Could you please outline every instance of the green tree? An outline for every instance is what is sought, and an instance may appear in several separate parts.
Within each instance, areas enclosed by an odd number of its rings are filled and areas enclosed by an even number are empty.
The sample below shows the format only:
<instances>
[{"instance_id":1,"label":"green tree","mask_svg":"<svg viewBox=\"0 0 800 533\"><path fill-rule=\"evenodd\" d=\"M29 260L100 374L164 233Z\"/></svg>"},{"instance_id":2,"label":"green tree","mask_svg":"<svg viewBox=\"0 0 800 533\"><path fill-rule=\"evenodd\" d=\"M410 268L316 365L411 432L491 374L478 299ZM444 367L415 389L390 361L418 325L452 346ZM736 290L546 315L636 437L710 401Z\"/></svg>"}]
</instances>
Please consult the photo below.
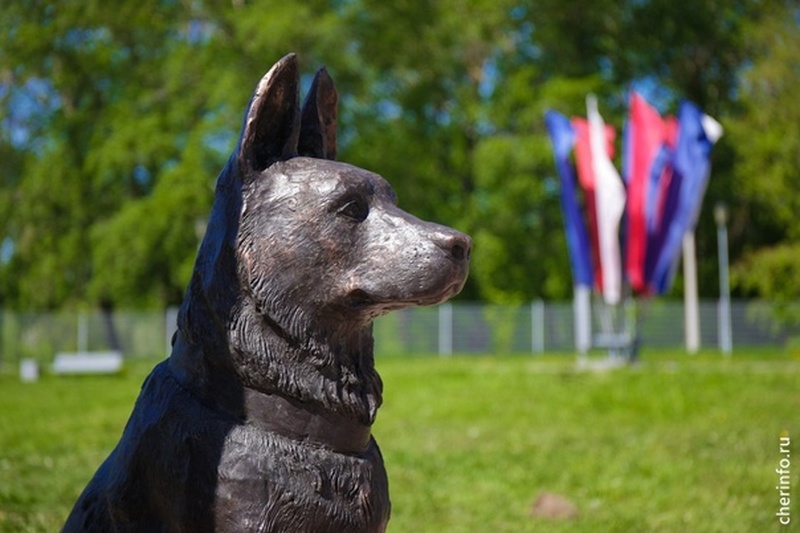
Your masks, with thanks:
<instances>
[{"instance_id":1,"label":"green tree","mask_svg":"<svg viewBox=\"0 0 800 533\"><path fill-rule=\"evenodd\" d=\"M3 7L0 70L5 81L4 107L9 109L5 126L17 140L10 142L24 162L19 174L3 174L2 201L11 207L5 221L5 237L14 250L4 261L4 302L21 307L43 308L87 300L92 271L90 229L95 222L111 215L127 199L145 196L152 190L151 176L156 168L175 153L175 143L161 127L166 117L158 111L161 83L156 67L169 42L166 37L172 30L179 11L162 2L147 1L115 6L100 2L75 3L13 2Z\"/></svg>"},{"instance_id":2,"label":"green tree","mask_svg":"<svg viewBox=\"0 0 800 533\"><path fill-rule=\"evenodd\" d=\"M748 31L752 62L744 69L740 86L742 112L730 125L730 135L737 147L735 162L735 186L738 193L731 203L738 215L733 229L733 238L743 243L743 256L736 266L733 280L737 287L749 294L759 295L787 303L796 300L800 294L800 235L800 198L797 193L800 187L800 105L795 91L800 84L800 33L798 25L800 10L794 2L785 2L783 10L777 10L752 23Z\"/></svg>"},{"instance_id":3,"label":"green tree","mask_svg":"<svg viewBox=\"0 0 800 533\"><path fill-rule=\"evenodd\" d=\"M588 76L566 81L547 71L548 63L561 61L570 71L588 73L590 61L580 54L560 56L561 44L553 42L553 49L539 50L532 20L539 6L523 7L516 2L442 0L438 2L401 4L369 1L354 3L349 24L354 41L371 45L355 48L358 75L368 84L351 92L357 104L350 119L357 133L343 151L346 158L382 172L397 188L401 204L422 216L461 227L473 236L475 244L470 280L460 298L515 303L540 297L561 298L568 296L571 285L551 155L543 124L545 108L559 105L576 110L588 90L603 90L600 78ZM557 6L541 2L555 14ZM604 6L587 8L594 15ZM548 27L539 20L535 27Z\"/></svg>"},{"instance_id":4,"label":"green tree","mask_svg":"<svg viewBox=\"0 0 800 533\"><path fill-rule=\"evenodd\" d=\"M797 242L792 204L779 205L792 189L798 142L795 107L786 88L797 84L797 26L792 3L757 0L698 0L690 8L665 0L532 0L449 0L410 2L358 0L292 2L269 0L179 3L156 0L82 3L9 0L0 19L0 224L0 287L4 306L45 308L88 302L105 306L160 306L177 303L187 282L200 232L212 198L215 176L233 146L248 96L263 71L288 51L298 52L306 84L317 65L327 64L341 92L340 158L379 172L395 186L403 207L422 217L453 225L472 233L476 243L471 276L462 298L510 303L539 298L567 298L572 291L555 172L543 122L546 108L583 116L585 93L596 92L607 123L621 125L630 84L650 89L662 111L672 111L680 97L690 97L723 122L728 132L716 149L708 201L723 198L732 206L733 260L767 246ZM716 246L710 214L704 212L698 237L702 294L716 292ZM767 288L741 282L740 289L768 295ZM747 131L767 132L754 143Z\"/></svg>"},{"instance_id":5,"label":"green tree","mask_svg":"<svg viewBox=\"0 0 800 533\"><path fill-rule=\"evenodd\" d=\"M116 305L163 305L179 303L198 243L197 231L209 209L215 177L233 145L244 107L261 71L288 49L304 46L312 28L328 31L323 17L314 16L313 5L297 6L287 2L277 6L236 3L229 5L195 3L190 6L159 0L120 3L10 2L0 23L4 37L0 45L1 99L9 111L4 123L4 146L24 162L5 175L0 200L13 207L4 220L4 235L10 251L2 264L3 299L8 306L46 308L89 301L105 307Z\"/></svg>"}]
</instances>

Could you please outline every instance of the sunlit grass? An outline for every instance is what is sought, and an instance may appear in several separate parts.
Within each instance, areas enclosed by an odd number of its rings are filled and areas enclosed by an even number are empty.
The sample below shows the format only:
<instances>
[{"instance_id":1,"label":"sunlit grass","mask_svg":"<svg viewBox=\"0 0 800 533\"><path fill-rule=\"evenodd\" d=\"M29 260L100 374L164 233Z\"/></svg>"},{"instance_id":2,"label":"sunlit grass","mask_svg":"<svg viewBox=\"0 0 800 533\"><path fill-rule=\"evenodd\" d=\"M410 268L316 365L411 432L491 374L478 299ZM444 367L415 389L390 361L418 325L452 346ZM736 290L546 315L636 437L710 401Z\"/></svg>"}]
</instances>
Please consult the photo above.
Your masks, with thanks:
<instances>
[{"instance_id":1,"label":"sunlit grass","mask_svg":"<svg viewBox=\"0 0 800 533\"><path fill-rule=\"evenodd\" d=\"M523 358L437 359L408 362L400 360L380 361L386 387L386 400L375 431L384 452L392 484L394 531L765 531L776 524L777 500L774 469L778 460L778 435L784 430L800 435L800 394L797 387L800 365L789 362L747 362L676 356L674 363L664 358L635 367L605 372L575 372L573 363L544 362ZM530 506L541 491L558 492L573 501L580 511L577 521L558 523L529 517Z\"/></svg>"},{"instance_id":2,"label":"sunlit grass","mask_svg":"<svg viewBox=\"0 0 800 533\"><path fill-rule=\"evenodd\" d=\"M374 429L389 471L393 509L389 532L572 531L776 531L778 436L784 431L800 441L800 362L782 354L738 354L730 360L711 354L693 357L667 352L648 356L637 367L603 371L577 371L573 357L383 357L377 363L385 384L385 400ZM152 361L131 366L124 376L61 378L46 376L35 384L22 384L13 376L0 377L0 531L57 531L83 486L117 440ZM529 516L531 504L542 490L561 494L578 506L578 518L563 522ZM794 519L800 521L799 495L794 488ZM800 466L792 476L793 487L800 486Z\"/></svg>"}]
</instances>

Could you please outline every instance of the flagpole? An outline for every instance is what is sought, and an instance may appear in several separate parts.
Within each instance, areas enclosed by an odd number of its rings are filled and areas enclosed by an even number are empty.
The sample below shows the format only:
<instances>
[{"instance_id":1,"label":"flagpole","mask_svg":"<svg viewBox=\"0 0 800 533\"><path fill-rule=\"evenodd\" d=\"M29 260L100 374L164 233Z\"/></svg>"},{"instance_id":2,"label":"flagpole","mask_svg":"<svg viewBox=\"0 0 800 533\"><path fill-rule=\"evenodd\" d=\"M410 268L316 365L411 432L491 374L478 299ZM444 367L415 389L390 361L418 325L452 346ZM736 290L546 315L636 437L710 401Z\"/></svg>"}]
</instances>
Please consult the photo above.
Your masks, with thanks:
<instances>
[{"instance_id":1,"label":"flagpole","mask_svg":"<svg viewBox=\"0 0 800 533\"><path fill-rule=\"evenodd\" d=\"M728 249L727 240L727 210L724 204L720 202L715 205L714 210L714 216L717 226L718 253L719 261L720 295L718 310L719 334L719 345L723 354L727 356L731 354L732 347L731 311L730 298Z\"/></svg>"},{"instance_id":2,"label":"flagpole","mask_svg":"<svg viewBox=\"0 0 800 533\"><path fill-rule=\"evenodd\" d=\"M576 284L574 287L574 304L575 342L576 350L580 359L584 359L591 347L591 287L581 284Z\"/></svg>"},{"instance_id":3,"label":"flagpole","mask_svg":"<svg viewBox=\"0 0 800 533\"><path fill-rule=\"evenodd\" d=\"M589 239L578 199L574 167L570 159L576 140L576 133L570 120L556 111L548 111L544 117L553 148L556 166L560 178L561 200L568 251L574 279L574 299L573 303L575 346L579 359L584 359L591 347L591 289L593 278Z\"/></svg>"},{"instance_id":4,"label":"flagpole","mask_svg":"<svg viewBox=\"0 0 800 533\"><path fill-rule=\"evenodd\" d=\"M690 354L697 354L700 346L700 327L696 261L695 240L694 232L691 230L685 233L682 240L682 249L684 277L684 297L685 339L687 352Z\"/></svg>"}]
</instances>

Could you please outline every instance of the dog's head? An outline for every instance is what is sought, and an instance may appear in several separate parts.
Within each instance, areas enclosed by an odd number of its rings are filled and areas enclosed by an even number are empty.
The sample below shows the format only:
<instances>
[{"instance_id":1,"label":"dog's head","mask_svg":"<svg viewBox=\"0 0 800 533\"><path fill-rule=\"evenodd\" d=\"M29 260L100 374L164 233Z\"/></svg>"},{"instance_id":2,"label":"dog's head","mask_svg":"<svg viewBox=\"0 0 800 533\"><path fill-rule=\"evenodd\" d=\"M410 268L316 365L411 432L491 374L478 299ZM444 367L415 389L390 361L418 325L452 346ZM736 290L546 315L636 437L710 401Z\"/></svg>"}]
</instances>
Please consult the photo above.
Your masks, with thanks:
<instances>
[{"instance_id":1,"label":"dog's head","mask_svg":"<svg viewBox=\"0 0 800 533\"><path fill-rule=\"evenodd\" d=\"M221 330L227 335L213 344L228 344L237 371L246 385L268 392L277 391L313 400L314 392L302 391L304 375L317 372L336 389L344 382L362 380L361 372L372 370L371 319L396 308L440 303L458 293L466 280L471 242L468 236L443 226L419 220L398 208L396 197L389 184L377 174L335 160L336 144L337 95L333 82L324 69L318 72L301 109L299 105L299 75L294 54L279 61L259 82L246 113L241 138L218 181L214 207L181 315L181 332L195 344ZM369 389L379 389L369 403L379 402L380 384L376 374ZM376 393L351 382L354 394L361 396Z\"/></svg>"}]
</instances>

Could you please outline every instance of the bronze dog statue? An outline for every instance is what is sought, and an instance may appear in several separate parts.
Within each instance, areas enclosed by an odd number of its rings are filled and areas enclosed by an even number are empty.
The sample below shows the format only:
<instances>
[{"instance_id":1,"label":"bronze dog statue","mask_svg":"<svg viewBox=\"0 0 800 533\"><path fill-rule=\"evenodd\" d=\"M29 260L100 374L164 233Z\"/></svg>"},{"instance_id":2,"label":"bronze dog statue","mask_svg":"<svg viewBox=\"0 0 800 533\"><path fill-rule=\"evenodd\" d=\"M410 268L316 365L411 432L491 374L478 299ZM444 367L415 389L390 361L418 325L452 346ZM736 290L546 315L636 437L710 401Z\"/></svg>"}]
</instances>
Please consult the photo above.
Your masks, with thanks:
<instances>
[{"instance_id":1,"label":"bronze dog statue","mask_svg":"<svg viewBox=\"0 0 800 533\"><path fill-rule=\"evenodd\" d=\"M287 55L262 78L250 102L239 142L219 177L212 214L180 312L171 357L154 368L144 385L120 441L84 490L64 526L64 531L187 532L378 532L386 529L390 511L386 471L371 430L382 395L382 382L374 367L372 320L390 310L442 302L460 291L468 273L470 237L449 228L420 220L399 209L389 184L377 174L336 161L337 92L324 68L318 72L301 109L299 105L299 75L295 55Z\"/></svg>"}]
</instances>

